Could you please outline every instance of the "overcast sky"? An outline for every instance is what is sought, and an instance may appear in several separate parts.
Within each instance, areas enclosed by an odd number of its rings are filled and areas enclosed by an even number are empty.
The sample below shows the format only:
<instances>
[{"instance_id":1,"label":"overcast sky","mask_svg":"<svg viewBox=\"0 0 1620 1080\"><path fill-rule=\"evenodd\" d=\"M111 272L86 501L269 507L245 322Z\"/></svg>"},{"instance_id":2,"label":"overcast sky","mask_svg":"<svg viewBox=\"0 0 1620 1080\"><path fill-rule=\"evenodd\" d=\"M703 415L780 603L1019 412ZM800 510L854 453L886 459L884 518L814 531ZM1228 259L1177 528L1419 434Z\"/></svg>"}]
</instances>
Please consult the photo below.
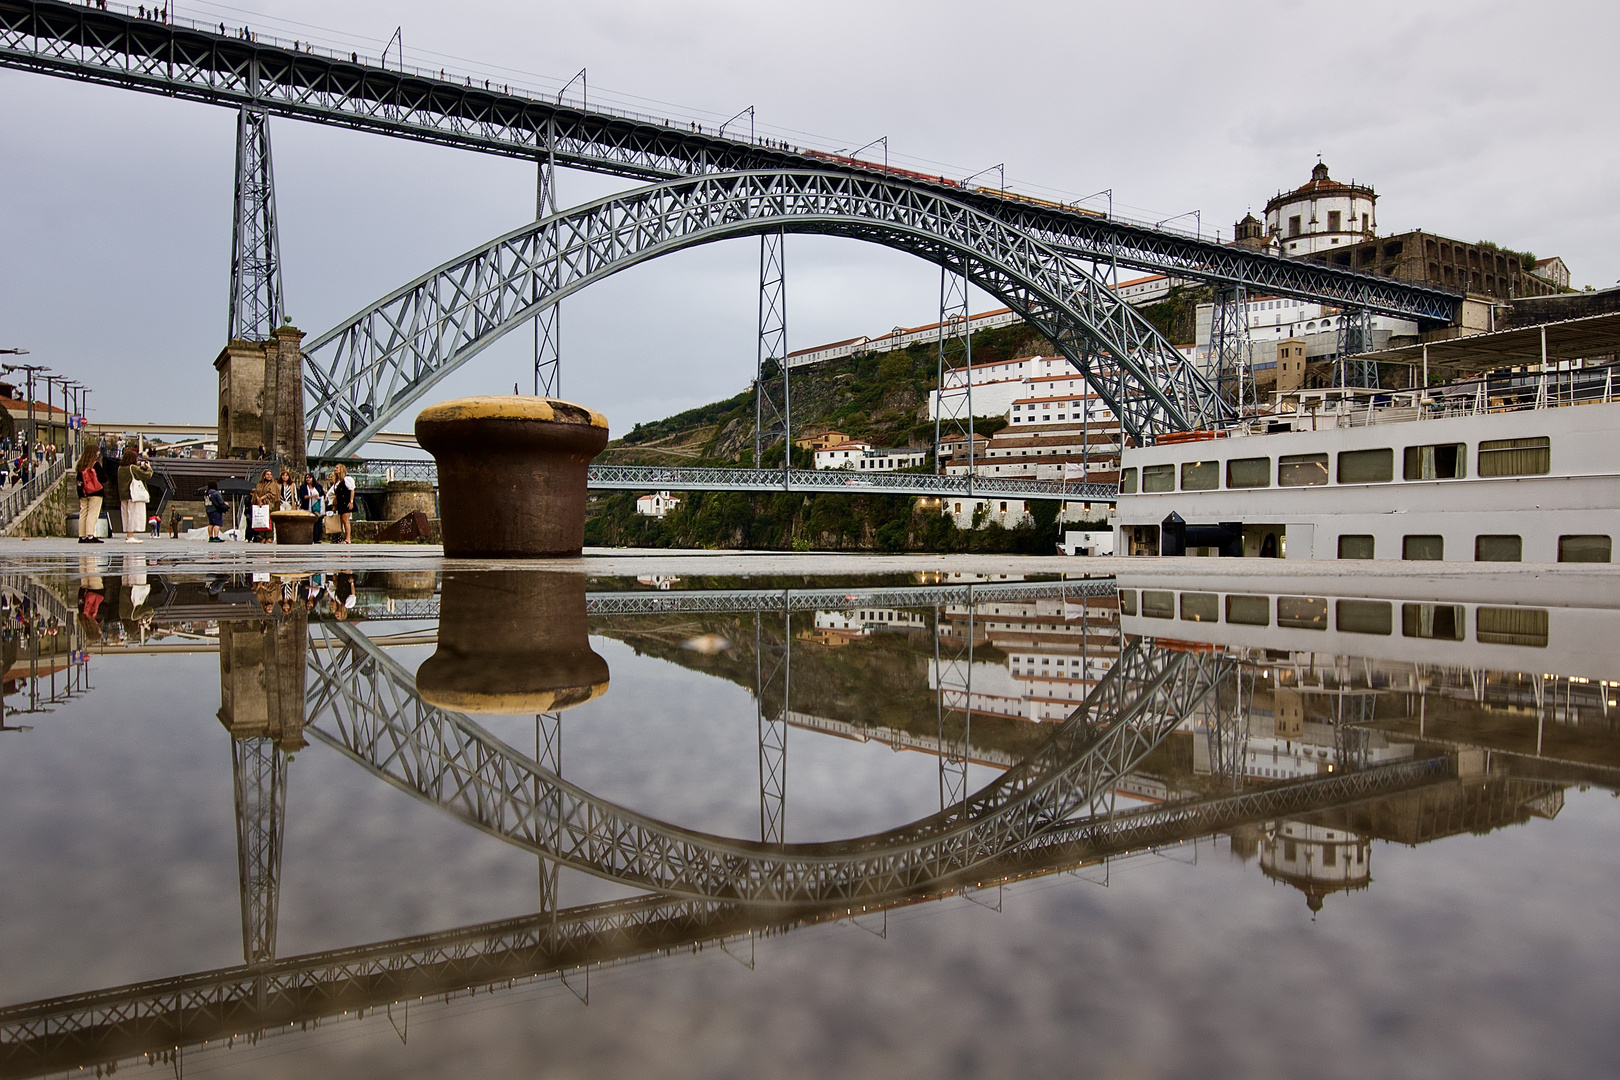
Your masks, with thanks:
<instances>
[{"instance_id":1,"label":"overcast sky","mask_svg":"<svg viewBox=\"0 0 1620 1080\"><path fill-rule=\"evenodd\" d=\"M1274 4L880 3L831 0L818 4L601 2L590 4L311 0L240 7L180 0L178 14L373 52L400 25L407 63L490 72L502 81L554 88L586 66L592 98L713 124L752 104L761 129L800 144L846 149L887 134L893 159L960 176L1004 162L1009 187L1070 200L1109 187L1119 212L1150 221L1201 209L1203 228L1229 237L1234 220L1307 177L1319 151L1337 178L1374 184L1383 232L1417 228L1566 258L1576 284L1612 285L1620 275L1620 207L1614 199L1617 9L1601 4ZM0 70L0 343L92 385L94 419L209 422L215 417L217 379L210 365L225 338L235 118L231 110ZM289 315L313 336L426 270L533 217L533 165L277 118L273 142ZM616 431L745 389L754 367L758 241L732 241L649 264L589 289L564 305L564 395L605 411ZM789 238L790 348L934 320L939 272L909 257L843 239ZM514 333L432 391L435 398L529 386L531 336ZM598 197L624 182L570 172L559 179L564 204ZM408 429L414 409L388 426Z\"/></svg>"}]
</instances>

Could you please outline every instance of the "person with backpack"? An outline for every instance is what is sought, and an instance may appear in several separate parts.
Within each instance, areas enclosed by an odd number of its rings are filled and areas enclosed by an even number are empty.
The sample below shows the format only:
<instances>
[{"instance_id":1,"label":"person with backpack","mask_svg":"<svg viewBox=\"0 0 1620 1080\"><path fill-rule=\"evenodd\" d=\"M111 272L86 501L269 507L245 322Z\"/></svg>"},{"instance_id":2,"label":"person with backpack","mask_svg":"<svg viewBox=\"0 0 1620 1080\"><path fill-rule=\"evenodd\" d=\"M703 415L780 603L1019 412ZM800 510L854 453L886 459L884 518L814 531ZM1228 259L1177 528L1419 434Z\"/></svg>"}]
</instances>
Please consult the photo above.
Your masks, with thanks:
<instances>
[{"instance_id":1,"label":"person with backpack","mask_svg":"<svg viewBox=\"0 0 1620 1080\"><path fill-rule=\"evenodd\" d=\"M204 495L204 508L207 516L208 530L208 543L223 542L220 532L228 507L218 487L217 481L210 480Z\"/></svg>"},{"instance_id":2,"label":"person with backpack","mask_svg":"<svg viewBox=\"0 0 1620 1080\"><path fill-rule=\"evenodd\" d=\"M98 445L94 443L87 443L76 464L77 484L79 504L78 542L82 544L103 542L95 533L104 499L108 476Z\"/></svg>"}]
</instances>

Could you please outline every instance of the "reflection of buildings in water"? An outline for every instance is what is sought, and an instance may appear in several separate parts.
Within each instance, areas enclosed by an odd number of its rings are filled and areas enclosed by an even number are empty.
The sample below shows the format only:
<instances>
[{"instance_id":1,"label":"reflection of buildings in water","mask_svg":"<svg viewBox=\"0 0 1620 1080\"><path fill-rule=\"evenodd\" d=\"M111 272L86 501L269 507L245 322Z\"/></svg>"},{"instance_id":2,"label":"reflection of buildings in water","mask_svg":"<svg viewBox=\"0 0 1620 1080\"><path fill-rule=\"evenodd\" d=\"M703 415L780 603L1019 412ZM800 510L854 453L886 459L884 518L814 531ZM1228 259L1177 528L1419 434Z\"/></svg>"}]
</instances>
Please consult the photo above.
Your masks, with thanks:
<instances>
[{"instance_id":1,"label":"reflection of buildings in water","mask_svg":"<svg viewBox=\"0 0 1620 1080\"><path fill-rule=\"evenodd\" d=\"M1262 830L1259 854L1261 870L1266 876L1293 886L1306 895L1308 905L1313 912L1321 910L1324 897L1331 893L1363 889L1371 884L1370 840L1356 834L1298 821L1268 823Z\"/></svg>"},{"instance_id":2,"label":"reflection of buildings in water","mask_svg":"<svg viewBox=\"0 0 1620 1080\"><path fill-rule=\"evenodd\" d=\"M1194 736L1193 772L1202 775L1230 770L1222 763L1235 762L1245 779L1290 780L1351 768L1364 768L1412 758L1415 749L1410 743L1394 744L1381 733L1346 726L1372 714L1370 699L1363 695L1348 699L1342 695L1329 695L1321 712L1307 708L1307 691L1273 686L1267 680L1252 689L1240 679L1241 695L1236 701L1227 695L1200 708L1190 726ZM1352 716L1344 716L1346 700L1352 702ZM1222 738L1235 740L1232 746L1217 745Z\"/></svg>"},{"instance_id":3,"label":"reflection of buildings in water","mask_svg":"<svg viewBox=\"0 0 1620 1080\"><path fill-rule=\"evenodd\" d=\"M887 608L862 608L841 611L819 610L814 612L812 627L799 633L796 639L834 648L839 647L881 631L925 631L928 627L928 620L921 611Z\"/></svg>"},{"instance_id":4,"label":"reflection of buildings in water","mask_svg":"<svg viewBox=\"0 0 1620 1080\"><path fill-rule=\"evenodd\" d=\"M1117 602L1111 597L1057 598L1028 601L994 601L975 604L971 613L965 605L951 605L944 611L939 632L942 647L963 651L969 646L987 645L1005 654L1005 660L973 662L970 681L930 668L930 691L944 694L944 707L1044 722L1065 720L1116 662L1120 651Z\"/></svg>"},{"instance_id":5,"label":"reflection of buildings in water","mask_svg":"<svg viewBox=\"0 0 1620 1080\"><path fill-rule=\"evenodd\" d=\"M678 575L644 574L637 577L638 583L649 586L660 591L667 591L682 580Z\"/></svg>"}]
</instances>

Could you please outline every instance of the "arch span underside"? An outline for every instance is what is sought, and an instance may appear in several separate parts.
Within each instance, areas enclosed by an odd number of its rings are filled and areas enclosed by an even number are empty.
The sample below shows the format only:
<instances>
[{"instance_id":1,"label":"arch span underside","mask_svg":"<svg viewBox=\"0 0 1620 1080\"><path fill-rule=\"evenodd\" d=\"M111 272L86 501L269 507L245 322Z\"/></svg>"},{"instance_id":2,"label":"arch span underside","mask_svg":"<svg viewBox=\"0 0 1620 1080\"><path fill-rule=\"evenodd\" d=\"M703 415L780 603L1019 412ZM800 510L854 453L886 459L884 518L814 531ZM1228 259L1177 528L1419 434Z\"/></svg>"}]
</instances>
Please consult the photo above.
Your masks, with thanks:
<instances>
[{"instance_id":1,"label":"arch span underside","mask_svg":"<svg viewBox=\"0 0 1620 1080\"><path fill-rule=\"evenodd\" d=\"M696 246L775 230L842 236L902 250L965 274L1048 336L1078 370L1087 375L1129 432L1136 437L1209 426L1227 416L1213 386L1133 309L1076 262L1017 228L970 206L926 190L876 177L796 171L735 173L671 181L604 198L524 226L429 272L310 342L306 350L305 379L309 430L325 432L311 452L335 456L351 454L439 381L544 307L631 266Z\"/></svg>"},{"instance_id":2,"label":"arch span underside","mask_svg":"<svg viewBox=\"0 0 1620 1080\"><path fill-rule=\"evenodd\" d=\"M353 627L322 626L336 638L308 652L307 735L340 751L384 781L506 842L616 883L672 895L763 904L809 905L871 901L903 896L998 859L1091 809L1173 731L1232 670L1228 658L1133 642L1082 705L1041 747L980 790L934 815L887 832L830 843L765 844L684 829L602 799L562 779L467 717L422 702L410 673Z\"/></svg>"}]
</instances>

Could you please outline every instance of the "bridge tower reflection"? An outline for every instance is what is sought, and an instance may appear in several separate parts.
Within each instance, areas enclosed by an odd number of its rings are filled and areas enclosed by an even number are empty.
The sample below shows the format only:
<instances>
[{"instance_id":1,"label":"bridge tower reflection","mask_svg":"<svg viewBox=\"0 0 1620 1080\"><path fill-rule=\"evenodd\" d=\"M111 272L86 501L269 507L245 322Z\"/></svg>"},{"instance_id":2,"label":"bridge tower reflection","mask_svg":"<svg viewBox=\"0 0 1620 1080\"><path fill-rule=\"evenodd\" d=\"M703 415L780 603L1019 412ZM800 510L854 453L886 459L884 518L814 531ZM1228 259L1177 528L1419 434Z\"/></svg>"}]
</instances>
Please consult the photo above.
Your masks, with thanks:
<instances>
[{"instance_id":1,"label":"bridge tower reflection","mask_svg":"<svg viewBox=\"0 0 1620 1080\"><path fill-rule=\"evenodd\" d=\"M275 959L281 867L289 768L293 754L304 747L305 679L308 632L306 615L300 610L279 619L263 622L221 622L219 627L221 703L218 718L231 737L244 961L252 966Z\"/></svg>"}]
</instances>

